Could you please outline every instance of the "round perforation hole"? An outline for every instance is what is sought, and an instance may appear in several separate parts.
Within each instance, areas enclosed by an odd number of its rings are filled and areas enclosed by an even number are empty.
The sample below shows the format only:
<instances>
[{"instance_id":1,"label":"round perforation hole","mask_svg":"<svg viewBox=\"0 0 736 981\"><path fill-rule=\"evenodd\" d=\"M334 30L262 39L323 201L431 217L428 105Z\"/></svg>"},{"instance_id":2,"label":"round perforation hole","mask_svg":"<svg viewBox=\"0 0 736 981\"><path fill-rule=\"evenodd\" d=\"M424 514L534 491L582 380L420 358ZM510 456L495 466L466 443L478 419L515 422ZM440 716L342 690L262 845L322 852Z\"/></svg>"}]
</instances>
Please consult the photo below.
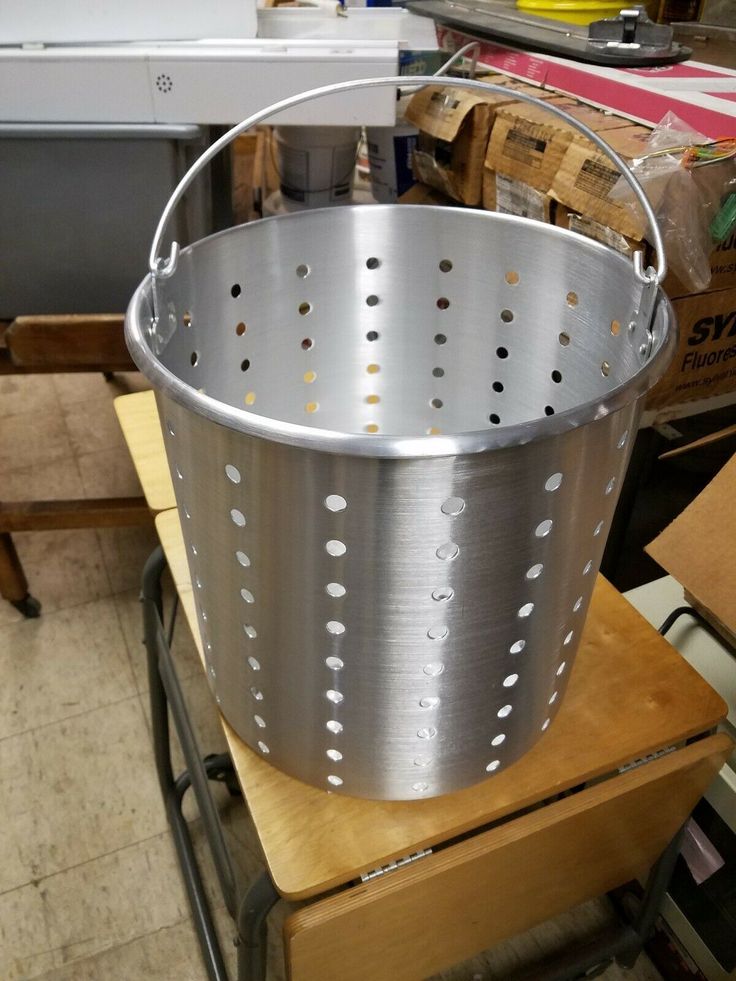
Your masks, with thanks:
<instances>
[{"instance_id":1,"label":"round perforation hole","mask_svg":"<svg viewBox=\"0 0 736 981\"><path fill-rule=\"evenodd\" d=\"M345 498L340 495L334 494L330 494L325 498L324 503L325 508L332 512L339 512L345 510L347 506L347 502Z\"/></svg>"},{"instance_id":2,"label":"round perforation hole","mask_svg":"<svg viewBox=\"0 0 736 981\"><path fill-rule=\"evenodd\" d=\"M558 334L558 340L561 346L565 347L569 345L571 339L569 334L563 331Z\"/></svg>"},{"instance_id":3,"label":"round perforation hole","mask_svg":"<svg viewBox=\"0 0 736 981\"><path fill-rule=\"evenodd\" d=\"M526 641L522 639L516 641L510 646L509 651L512 654L516 654L521 653L524 649L526 645Z\"/></svg>"},{"instance_id":4,"label":"round perforation hole","mask_svg":"<svg viewBox=\"0 0 736 981\"><path fill-rule=\"evenodd\" d=\"M325 692L325 696L327 700L334 704L340 704L344 700L344 696L339 690L330 689Z\"/></svg>"},{"instance_id":5,"label":"round perforation hole","mask_svg":"<svg viewBox=\"0 0 736 981\"><path fill-rule=\"evenodd\" d=\"M545 537L550 533L553 523L552 519L545 519L536 526L535 531L535 536L540 538Z\"/></svg>"},{"instance_id":6,"label":"round perforation hole","mask_svg":"<svg viewBox=\"0 0 736 981\"><path fill-rule=\"evenodd\" d=\"M592 560L589 560L585 565L583 568L582 573L584 576L589 574L591 570L593 565Z\"/></svg>"},{"instance_id":7,"label":"round perforation hole","mask_svg":"<svg viewBox=\"0 0 736 981\"><path fill-rule=\"evenodd\" d=\"M252 592L246 588L241 588L240 593L241 596L244 601L249 604L252 604L256 601Z\"/></svg>"},{"instance_id":8,"label":"round perforation hole","mask_svg":"<svg viewBox=\"0 0 736 981\"><path fill-rule=\"evenodd\" d=\"M578 305L579 299L577 293L574 291L569 291L566 296L566 301L569 306L574 308Z\"/></svg>"},{"instance_id":9,"label":"round perforation hole","mask_svg":"<svg viewBox=\"0 0 736 981\"><path fill-rule=\"evenodd\" d=\"M325 543L325 548L328 554L334 557L338 557L344 555L347 550L347 546L341 540L330 540Z\"/></svg>"},{"instance_id":10,"label":"round perforation hole","mask_svg":"<svg viewBox=\"0 0 736 981\"><path fill-rule=\"evenodd\" d=\"M556 472L548 477L545 483L545 490L549 492L554 492L560 487L563 479L563 474L560 472Z\"/></svg>"},{"instance_id":11,"label":"round perforation hole","mask_svg":"<svg viewBox=\"0 0 736 981\"><path fill-rule=\"evenodd\" d=\"M167 420L167 429L170 436L175 437L176 433L171 422Z\"/></svg>"},{"instance_id":12,"label":"round perforation hole","mask_svg":"<svg viewBox=\"0 0 736 981\"><path fill-rule=\"evenodd\" d=\"M618 336L620 332L621 328L621 323L615 319L611 321L610 329L613 336Z\"/></svg>"},{"instance_id":13,"label":"round perforation hole","mask_svg":"<svg viewBox=\"0 0 736 981\"><path fill-rule=\"evenodd\" d=\"M514 686L518 681L519 675L516 673L512 673L505 677L502 683L504 688L509 688Z\"/></svg>"},{"instance_id":14,"label":"round perforation hole","mask_svg":"<svg viewBox=\"0 0 736 981\"><path fill-rule=\"evenodd\" d=\"M233 298L238 298L241 294L242 290L240 284L235 283L231 287L230 293Z\"/></svg>"},{"instance_id":15,"label":"round perforation hole","mask_svg":"<svg viewBox=\"0 0 736 981\"><path fill-rule=\"evenodd\" d=\"M512 323L514 319L514 313L509 309L503 309L500 315L502 322L506 324Z\"/></svg>"},{"instance_id":16,"label":"round perforation hole","mask_svg":"<svg viewBox=\"0 0 736 981\"><path fill-rule=\"evenodd\" d=\"M424 696L419 700L419 704L421 708L426 709L433 709L439 706L440 702L440 698L437 696Z\"/></svg>"},{"instance_id":17,"label":"round perforation hole","mask_svg":"<svg viewBox=\"0 0 736 981\"><path fill-rule=\"evenodd\" d=\"M444 369L440 367L435 367L432 371L432 375L436 378L444 377L445 373Z\"/></svg>"},{"instance_id":18,"label":"round perforation hole","mask_svg":"<svg viewBox=\"0 0 736 981\"><path fill-rule=\"evenodd\" d=\"M579 596L576 600L572 608L572 612L577 613L580 609L583 602L583 597Z\"/></svg>"},{"instance_id":19,"label":"round perforation hole","mask_svg":"<svg viewBox=\"0 0 736 981\"><path fill-rule=\"evenodd\" d=\"M429 789L429 785L425 782L416 782L412 784L412 790L416 793L424 793Z\"/></svg>"},{"instance_id":20,"label":"round perforation hole","mask_svg":"<svg viewBox=\"0 0 736 981\"><path fill-rule=\"evenodd\" d=\"M486 764L486 772L493 772L497 770L500 766L500 760L496 759Z\"/></svg>"},{"instance_id":21,"label":"round perforation hole","mask_svg":"<svg viewBox=\"0 0 736 981\"><path fill-rule=\"evenodd\" d=\"M312 384L317 378L317 373L313 370L309 370L304 373L303 377L303 381L307 384Z\"/></svg>"},{"instance_id":22,"label":"round perforation hole","mask_svg":"<svg viewBox=\"0 0 736 981\"><path fill-rule=\"evenodd\" d=\"M447 310L450 305L450 300L446 297L442 296L437 299L436 304L437 308L441 310Z\"/></svg>"},{"instance_id":23,"label":"round perforation hole","mask_svg":"<svg viewBox=\"0 0 736 981\"><path fill-rule=\"evenodd\" d=\"M561 662L561 663L557 669L556 674L559 678L564 672L566 668L566 663L565 661Z\"/></svg>"},{"instance_id":24,"label":"round perforation hole","mask_svg":"<svg viewBox=\"0 0 736 981\"><path fill-rule=\"evenodd\" d=\"M556 701L558 696L558 692L554 691L550 697L547 704L552 705Z\"/></svg>"},{"instance_id":25,"label":"round perforation hole","mask_svg":"<svg viewBox=\"0 0 736 981\"><path fill-rule=\"evenodd\" d=\"M339 786L343 784L342 778L336 775L328 775L327 780L331 785L335 786Z\"/></svg>"},{"instance_id":26,"label":"round perforation hole","mask_svg":"<svg viewBox=\"0 0 736 981\"><path fill-rule=\"evenodd\" d=\"M436 551L437 557L442 560L449 561L454 560L459 554L459 546L454 542L446 542L439 546Z\"/></svg>"},{"instance_id":27,"label":"round perforation hole","mask_svg":"<svg viewBox=\"0 0 736 981\"><path fill-rule=\"evenodd\" d=\"M365 429L366 433L375 434L379 432L379 426L374 423L366 424Z\"/></svg>"},{"instance_id":28,"label":"round perforation hole","mask_svg":"<svg viewBox=\"0 0 736 981\"><path fill-rule=\"evenodd\" d=\"M326 752L326 756L334 762L340 762L343 758L343 754L339 751L335 749L328 749Z\"/></svg>"},{"instance_id":29,"label":"round perforation hole","mask_svg":"<svg viewBox=\"0 0 736 981\"><path fill-rule=\"evenodd\" d=\"M180 481L184 479L184 477L183 473L178 465L175 465L175 470L177 477Z\"/></svg>"},{"instance_id":30,"label":"round perforation hole","mask_svg":"<svg viewBox=\"0 0 736 981\"><path fill-rule=\"evenodd\" d=\"M379 395L375 394L371 394L366 397L366 403L371 405L375 404L379 404L381 400Z\"/></svg>"},{"instance_id":31,"label":"round perforation hole","mask_svg":"<svg viewBox=\"0 0 736 981\"><path fill-rule=\"evenodd\" d=\"M614 489L616 484L616 476L611 477L606 486L604 492L606 496L610 495Z\"/></svg>"},{"instance_id":32,"label":"round perforation hole","mask_svg":"<svg viewBox=\"0 0 736 981\"><path fill-rule=\"evenodd\" d=\"M569 645L572 641L574 634L574 633L571 629L566 635L563 641L563 643L565 646Z\"/></svg>"},{"instance_id":33,"label":"round perforation hole","mask_svg":"<svg viewBox=\"0 0 736 981\"><path fill-rule=\"evenodd\" d=\"M545 405L544 410L545 415L550 416L554 414L555 412L554 408L550 405Z\"/></svg>"},{"instance_id":34,"label":"round perforation hole","mask_svg":"<svg viewBox=\"0 0 736 981\"><path fill-rule=\"evenodd\" d=\"M236 526L240 527L244 527L246 524L246 519L244 514L237 508L233 508L230 512L231 519Z\"/></svg>"},{"instance_id":35,"label":"round perforation hole","mask_svg":"<svg viewBox=\"0 0 736 981\"><path fill-rule=\"evenodd\" d=\"M369 342L373 342L379 339L379 334L376 330L371 330L366 333L366 338Z\"/></svg>"},{"instance_id":36,"label":"round perforation hole","mask_svg":"<svg viewBox=\"0 0 736 981\"><path fill-rule=\"evenodd\" d=\"M334 598L342 598L346 593L346 587L340 583L334 582L329 582L325 588L328 595Z\"/></svg>"},{"instance_id":37,"label":"round perforation hole","mask_svg":"<svg viewBox=\"0 0 736 981\"><path fill-rule=\"evenodd\" d=\"M437 735L437 731L436 727L432 726L427 726L425 727L421 727L417 732L417 737L421 739L428 740L434 739Z\"/></svg>"},{"instance_id":38,"label":"round perforation hole","mask_svg":"<svg viewBox=\"0 0 736 981\"><path fill-rule=\"evenodd\" d=\"M196 366L199 361L199 354L197 351L193 351L190 356L190 363L192 367Z\"/></svg>"},{"instance_id":39,"label":"round perforation hole","mask_svg":"<svg viewBox=\"0 0 736 981\"><path fill-rule=\"evenodd\" d=\"M608 361L603 361L600 368L601 372L604 377L608 377L610 370L610 365Z\"/></svg>"},{"instance_id":40,"label":"round perforation hole","mask_svg":"<svg viewBox=\"0 0 736 981\"><path fill-rule=\"evenodd\" d=\"M447 336L441 333L437 333L434 337L435 344L439 345L443 345L447 342Z\"/></svg>"},{"instance_id":41,"label":"round perforation hole","mask_svg":"<svg viewBox=\"0 0 736 981\"><path fill-rule=\"evenodd\" d=\"M542 563L536 563L530 567L527 571L525 575L528 580L534 580L538 578L542 573L544 567Z\"/></svg>"},{"instance_id":42,"label":"round perforation hole","mask_svg":"<svg viewBox=\"0 0 736 981\"><path fill-rule=\"evenodd\" d=\"M495 747L500 745L504 742L506 738L505 734L497 734L491 741L491 745Z\"/></svg>"},{"instance_id":43,"label":"round perforation hole","mask_svg":"<svg viewBox=\"0 0 736 981\"><path fill-rule=\"evenodd\" d=\"M617 446L618 449L622 449L625 445L627 441L628 437L628 430L625 430L619 439Z\"/></svg>"},{"instance_id":44,"label":"round perforation hole","mask_svg":"<svg viewBox=\"0 0 736 981\"><path fill-rule=\"evenodd\" d=\"M380 365L376 363L372 363L367 365L366 370L368 374L376 374L380 372Z\"/></svg>"},{"instance_id":45,"label":"round perforation hole","mask_svg":"<svg viewBox=\"0 0 736 981\"><path fill-rule=\"evenodd\" d=\"M246 553L241 550L236 550L235 555L236 559L240 565L247 568L252 564L249 557Z\"/></svg>"},{"instance_id":46,"label":"round perforation hole","mask_svg":"<svg viewBox=\"0 0 736 981\"><path fill-rule=\"evenodd\" d=\"M432 758L428 756L416 756L413 761L414 765L418 767L426 767L432 764Z\"/></svg>"},{"instance_id":47,"label":"round perforation hole","mask_svg":"<svg viewBox=\"0 0 736 981\"><path fill-rule=\"evenodd\" d=\"M328 669L334 671L339 671L343 669L344 663L341 658L334 656L329 656L325 659L325 663Z\"/></svg>"},{"instance_id":48,"label":"round perforation hole","mask_svg":"<svg viewBox=\"0 0 736 981\"><path fill-rule=\"evenodd\" d=\"M307 277L310 272L310 267L306 264L301 264L296 267L296 274L299 278L303 279Z\"/></svg>"},{"instance_id":49,"label":"round perforation hole","mask_svg":"<svg viewBox=\"0 0 736 981\"><path fill-rule=\"evenodd\" d=\"M366 267L370 270L374 270L380 267L380 260L376 257L369 257L366 261Z\"/></svg>"},{"instance_id":50,"label":"round perforation hole","mask_svg":"<svg viewBox=\"0 0 736 981\"><path fill-rule=\"evenodd\" d=\"M438 398L433 398L430 402L431 407L435 409L439 409L443 407L443 401Z\"/></svg>"},{"instance_id":51,"label":"round perforation hole","mask_svg":"<svg viewBox=\"0 0 736 981\"><path fill-rule=\"evenodd\" d=\"M245 323L241 321L236 326L235 330L237 336L242 336L246 333L247 327Z\"/></svg>"},{"instance_id":52,"label":"round perforation hole","mask_svg":"<svg viewBox=\"0 0 736 981\"><path fill-rule=\"evenodd\" d=\"M244 402L246 406L252 406L256 400L256 396L255 392L251 391L245 394Z\"/></svg>"},{"instance_id":53,"label":"round perforation hole","mask_svg":"<svg viewBox=\"0 0 736 981\"><path fill-rule=\"evenodd\" d=\"M265 755L269 754L270 751L268 746L262 741L258 741L258 747L261 752Z\"/></svg>"},{"instance_id":54,"label":"round perforation hole","mask_svg":"<svg viewBox=\"0 0 736 981\"><path fill-rule=\"evenodd\" d=\"M596 526L593 532L594 537L595 536L599 536L604 526L604 521L600 521Z\"/></svg>"},{"instance_id":55,"label":"round perforation hole","mask_svg":"<svg viewBox=\"0 0 736 981\"><path fill-rule=\"evenodd\" d=\"M502 382L498 381L494 381L492 385L493 391L500 394L504 391L504 386Z\"/></svg>"},{"instance_id":56,"label":"round perforation hole","mask_svg":"<svg viewBox=\"0 0 736 981\"><path fill-rule=\"evenodd\" d=\"M185 327L190 327L192 324L192 315L190 311L185 311L182 316L182 322Z\"/></svg>"},{"instance_id":57,"label":"round perforation hole","mask_svg":"<svg viewBox=\"0 0 736 981\"><path fill-rule=\"evenodd\" d=\"M249 656L247 659L247 662L251 669L258 672L261 668L260 662L253 656Z\"/></svg>"},{"instance_id":58,"label":"round perforation hole","mask_svg":"<svg viewBox=\"0 0 736 981\"><path fill-rule=\"evenodd\" d=\"M251 364L250 360L246 358L241 363L240 368L243 373L249 370Z\"/></svg>"},{"instance_id":59,"label":"round perforation hole","mask_svg":"<svg viewBox=\"0 0 736 981\"><path fill-rule=\"evenodd\" d=\"M232 483L237 484L241 483L241 476L240 472L237 467L232 464L227 464L224 469L227 477Z\"/></svg>"},{"instance_id":60,"label":"round perforation hole","mask_svg":"<svg viewBox=\"0 0 736 981\"><path fill-rule=\"evenodd\" d=\"M439 263L439 268L441 272L446 273L451 271L453 267L452 261L448 259L442 259Z\"/></svg>"},{"instance_id":61,"label":"round perforation hole","mask_svg":"<svg viewBox=\"0 0 736 981\"><path fill-rule=\"evenodd\" d=\"M312 349L314 345L314 339L309 337L302 338L301 345L300 345L303 351L308 351Z\"/></svg>"},{"instance_id":62,"label":"round perforation hole","mask_svg":"<svg viewBox=\"0 0 736 981\"><path fill-rule=\"evenodd\" d=\"M253 718L258 728L266 728L266 724L263 718L259 715L254 715Z\"/></svg>"},{"instance_id":63,"label":"round perforation hole","mask_svg":"<svg viewBox=\"0 0 736 981\"><path fill-rule=\"evenodd\" d=\"M496 354L498 358L503 359L508 359L509 353L506 347L501 346L496 349Z\"/></svg>"},{"instance_id":64,"label":"round perforation hole","mask_svg":"<svg viewBox=\"0 0 736 981\"><path fill-rule=\"evenodd\" d=\"M379 298L376 294L372 294L366 297L366 303L369 307L373 307L379 305Z\"/></svg>"},{"instance_id":65,"label":"round perforation hole","mask_svg":"<svg viewBox=\"0 0 736 981\"><path fill-rule=\"evenodd\" d=\"M497 718L506 718L511 714L512 710L512 704L506 704L499 709L497 713Z\"/></svg>"},{"instance_id":66,"label":"round perforation hole","mask_svg":"<svg viewBox=\"0 0 736 981\"><path fill-rule=\"evenodd\" d=\"M551 721L548 717L541 726L541 730L544 731L549 727Z\"/></svg>"},{"instance_id":67,"label":"round perforation hole","mask_svg":"<svg viewBox=\"0 0 736 981\"><path fill-rule=\"evenodd\" d=\"M257 636L257 632L254 626L246 623L243 627L245 635L251 640L255 639Z\"/></svg>"},{"instance_id":68,"label":"round perforation hole","mask_svg":"<svg viewBox=\"0 0 736 981\"><path fill-rule=\"evenodd\" d=\"M330 732L336 735L341 733L343 730L343 725L339 721L335 720L329 720L326 724L326 729Z\"/></svg>"},{"instance_id":69,"label":"round perforation hole","mask_svg":"<svg viewBox=\"0 0 736 981\"><path fill-rule=\"evenodd\" d=\"M427 631L428 638L432 640L441 640L446 638L449 633L449 629L447 625L443 624L437 624L431 626Z\"/></svg>"},{"instance_id":70,"label":"round perforation hole","mask_svg":"<svg viewBox=\"0 0 736 981\"><path fill-rule=\"evenodd\" d=\"M250 687L249 691L254 700L259 701L263 700L264 696L262 691L256 687Z\"/></svg>"},{"instance_id":71,"label":"round perforation hole","mask_svg":"<svg viewBox=\"0 0 736 981\"><path fill-rule=\"evenodd\" d=\"M345 625L339 621L335 621L331 620L326 623L325 627L328 633L336 636L341 635L345 632Z\"/></svg>"},{"instance_id":72,"label":"round perforation hole","mask_svg":"<svg viewBox=\"0 0 736 981\"><path fill-rule=\"evenodd\" d=\"M298 311L301 316L306 316L311 312L312 308L311 303L304 301L299 304Z\"/></svg>"},{"instance_id":73,"label":"round perforation hole","mask_svg":"<svg viewBox=\"0 0 736 981\"><path fill-rule=\"evenodd\" d=\"M496 413L491 413L489 416L489 421L494 425L499 425L501 421L500 416Z\"/></svg>"},{"instance_id":74,"label":"round perforation hole","mask_svg":"<svg viewBox=\"0 0 736 981\"><path fill-rule=\"evenodd\" d=\"M510 285L517 285L520 280L519 272L511 270L506 272L505 277L505 281Z\"/></svg>"},{"instance_id":75,"label":"round perforation hole","mask_svg":"<svg viewBox=\"0 0 736 981\"><path fill-rule=\"evenodd\" d=\"M448 602L454 595L454 590L448 586L433 589L432 595L432 599L437 602Z\"/></svg>"},{"instance_id":76,"label":"round perforation hole","mask_svg":"<svg viewBox=\"0 0 736 981\"><path fill-rule=\"evenodd\" d=\"M527 602L520 607L518 611L518 617L525 618L531 615L534 609L534 604L530 602Z\"/></svg>"},{"instance_id":77,"label":"round perforation hole","mask_svg":"<svg viewBox=\"0 0 736 981\"><path fill-rule=\"evenodd\" d=\"M437 662L431 662L423 666L423 673L430 677L437 677L444 672L444 664Z\"/></svg>"},{"instance_id":78,"label":"round perforation hole","mask_svg":"<svg viewBox=\"0 0 736 981\"><path fill-rule=\"evenodd\" d=\"M556 369L551 372L551 376L552 380L556 385L562 382L562 373Z\"/></svg>"},{"instance_id":79,"label":"round perforation hole","mask_svg":"<svg viewBox=\"0 0 736 981\"><path fill-rule=\"evenodd\" d=\"M442 513L449 516L457 516L465 509L465 502L463 498L459 497L449 497L442 503L441 508Z\"/></svg>"}]
</instances>

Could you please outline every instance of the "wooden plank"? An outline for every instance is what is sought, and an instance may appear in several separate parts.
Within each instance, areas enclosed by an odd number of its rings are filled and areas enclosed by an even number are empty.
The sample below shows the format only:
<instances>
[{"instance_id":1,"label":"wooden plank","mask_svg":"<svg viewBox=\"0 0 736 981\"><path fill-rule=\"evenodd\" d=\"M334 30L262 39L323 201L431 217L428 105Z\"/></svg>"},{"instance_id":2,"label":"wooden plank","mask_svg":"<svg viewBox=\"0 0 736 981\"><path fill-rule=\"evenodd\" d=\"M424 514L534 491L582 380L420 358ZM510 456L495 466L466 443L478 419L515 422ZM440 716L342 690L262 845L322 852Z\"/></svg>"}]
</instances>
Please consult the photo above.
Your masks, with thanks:
<instances>
[{"instance_id":1,"label":"wooden plank","mask_svg":"<svg viewBox=\"0 0 736 981\"><path fill-rule=\"evenodd\" d=\"M25 316L16 318L5 331L4 340L12 365L26 371L66 371L73 367L77 369L115 371L132 371L137 370L125 347L123 332L124 316L115 314L92 315Z\"/></svg>"},{"instance_id":2,"label":"wooden plank","mask_svg":"<svg viewBox=\"0 0 736 981\"><path fill-rule=\"evenodd\" d=\"M176 507L176 500L165 453L165 449L154 392L146 391L116 398L114 404L117 415L148 505L155 513Z\"/></svg>"},{"instance_id":3,"label":"wooden plank","mask_svg":"<svg viewBox=\"0 0 736 981\"><path fill-rule=\"evenodd\" d=\"M554 724L531 751L509 769L461 792L430 800L402 802L369 801L330 794L289 777L252 752L225 722L224 730L275 885L286 898L300 899L314 896L389 861L493 822L645 755L711 729L727 713L723 700L609 583L599 577L566 697ZM157 517L157 528L196 643L200 644L184 544L177 512L169 510Z\"/></svg>"},{"instance_id":4,"label":"wooden plank","mask_svg":"<svg viewBox=\"0 0 736 981\"><path fill-rule=\"evenodd\" d=\"M152 521L152 514L143 497L126 497L122 498L110 498L0 503L0 533L97 527L123 527L147 524Z\"/></svg>"},{"instance_id":5,"label":"wooden plank","mask_svg":"<svg viewBox=\"0 0 736 981\"><path fill-rule=\"evenodd\" d=\"M393 981L419 981L628 880L655 862L734 747L729 737L718 734L441 851L380 879L358 886L298 910L284 923L285 948L290 981L369 981L388 976Z\"/></svg>"}]
</instances>

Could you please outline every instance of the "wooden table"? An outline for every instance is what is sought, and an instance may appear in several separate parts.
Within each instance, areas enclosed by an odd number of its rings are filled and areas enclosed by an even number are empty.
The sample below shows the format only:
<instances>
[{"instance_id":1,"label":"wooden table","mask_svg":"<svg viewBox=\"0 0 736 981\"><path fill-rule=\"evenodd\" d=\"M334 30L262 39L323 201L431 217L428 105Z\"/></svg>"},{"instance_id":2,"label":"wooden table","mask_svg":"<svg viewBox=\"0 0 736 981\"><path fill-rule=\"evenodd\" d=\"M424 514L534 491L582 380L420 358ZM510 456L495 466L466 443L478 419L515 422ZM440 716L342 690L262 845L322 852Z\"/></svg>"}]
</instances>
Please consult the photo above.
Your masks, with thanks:
<instances>
[{"instance_id":1,"label":"wooden table","mask_svg":"<svg viewBox=\"0 0 736 981\"><path fill-rule=\"evenodd\" d=\"M633 930L624 926L616 943L601 944L595 956L636 955L652 919L678 849L669 844L733 746L727 736L712 732L727 710L721 699L681 657L605 580L599 578L566 698L554 725L533 749L509 769L465 791L430 800L406 802L365 801L323 792L281 773L249 749L223 720L233 767L257 830L273 893L254 914L254 893L239 893L236 912L242 939L241 977L262 977L261 943L264 912L277 896L309 901L287 919L283 935L291 981L395 981L421 979L646 871L664 851L667 857L651 878L650 901ZM117 409L145 490L157 486L157 504L173 492L164 460L138 451L152 444L158 425L154 404L136 395L117 399ZM155 519L159 536L188 621L199 644L192 592L177 511L167 509ZM179 700L155 614L158 600L150 577L144 592L147 604L147 636L170 700ZM592 955L585 961L571 961L551 977L572 977ZM210 978L225 978L207 964ZM190 752L187 765L198 768Z\"/></svg>"}]
</instances>

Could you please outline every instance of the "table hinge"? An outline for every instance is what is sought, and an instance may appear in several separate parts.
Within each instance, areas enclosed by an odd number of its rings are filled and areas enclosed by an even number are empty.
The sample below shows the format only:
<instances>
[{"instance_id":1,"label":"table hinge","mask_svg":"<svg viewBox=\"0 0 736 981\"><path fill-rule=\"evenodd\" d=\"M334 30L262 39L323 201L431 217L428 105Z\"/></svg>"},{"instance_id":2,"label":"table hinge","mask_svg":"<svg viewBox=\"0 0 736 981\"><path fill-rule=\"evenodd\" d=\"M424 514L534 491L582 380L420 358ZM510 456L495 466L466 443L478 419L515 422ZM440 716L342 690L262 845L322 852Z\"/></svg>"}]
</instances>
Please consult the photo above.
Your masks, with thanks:
<instances>
[{"instance_id":1,"label":"table hinge","mask_svg":"<svg viewBox=\"0 0 736 981\"><path fill-rule=\"evenodd\" d=\"M361 875L361 882L367 882L384 875L432 854L432 848L422 849L405 857L390 862L374 870L368 872Z\"/></svg>"},{"instance_id":2,"label":"table hinge","mask_svg":"<svg viewBox=\"0 0 736 981\"><path fill-rule=\"evenodd\" d=\"M645 764L649 763L657 759L674 751L678 747L674 746L670 746L638 759L619 767L618 772L623 773L627 772Z\"/></svg>"}]
</instances>

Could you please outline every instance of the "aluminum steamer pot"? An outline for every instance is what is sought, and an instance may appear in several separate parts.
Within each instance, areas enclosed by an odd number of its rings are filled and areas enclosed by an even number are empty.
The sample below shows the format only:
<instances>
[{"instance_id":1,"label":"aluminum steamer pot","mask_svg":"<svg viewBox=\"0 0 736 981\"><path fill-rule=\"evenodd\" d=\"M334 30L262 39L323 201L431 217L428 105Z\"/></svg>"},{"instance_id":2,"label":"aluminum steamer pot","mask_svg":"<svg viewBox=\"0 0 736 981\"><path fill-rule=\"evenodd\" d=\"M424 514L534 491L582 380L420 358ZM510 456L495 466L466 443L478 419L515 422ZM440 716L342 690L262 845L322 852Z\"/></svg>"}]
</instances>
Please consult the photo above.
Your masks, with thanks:
<instances>
[{"instance_id":1,"label":"aluminum steamer pot","mask_svg":"<svg viewBox=\"0 0 736 981\"><path fill-rule=\"evenodd\" d=\"M665 271L661 238L651 207L625 164L597 135L553 105L539 103L585 135L620 168L646 214L659 265L656 271L568 230L512 216L464 209L386 205L327 209L269 218L215 234L159 260L159 248L172 211L200 169L243 130L309 99L375 86L400 86L407 79L391 78L334 84L272 105L228 131L191 168L166 207L152 244L149 275L134 294L125 332L133 359L154 385L188 557L209 681L223 714L245 742L279 769L326 790L378 799L421 799L461 789L511 765L539 740L560 709L646 393L663 374L673 354L676 336L672 308L658 285ZM491 83L452 79L454 87L500 93ZM423 76L411 84L439 84Z\"/></svg>"}]
</instances>

